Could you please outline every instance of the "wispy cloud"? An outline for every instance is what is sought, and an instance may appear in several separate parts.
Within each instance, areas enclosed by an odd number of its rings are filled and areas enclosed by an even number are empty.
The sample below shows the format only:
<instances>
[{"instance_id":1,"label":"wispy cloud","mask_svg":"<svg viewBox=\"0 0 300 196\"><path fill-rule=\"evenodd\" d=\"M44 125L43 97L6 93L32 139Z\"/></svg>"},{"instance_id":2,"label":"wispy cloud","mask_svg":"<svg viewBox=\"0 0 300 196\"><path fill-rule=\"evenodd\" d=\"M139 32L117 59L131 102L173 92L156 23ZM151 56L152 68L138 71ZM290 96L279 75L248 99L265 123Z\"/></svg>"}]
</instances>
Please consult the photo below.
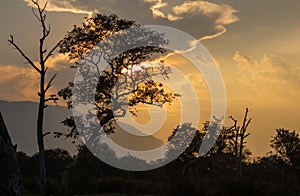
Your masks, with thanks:
<instances>
[{"instance_id":1,"label":"wispy cloud","mask_svg":"<svg viewBox=\"0 0 300 196\"><path fill-rule=\"evenodd\" d=\"M92 15L93 13L94 12L82 9L75 7L72 3L75 1L61 0L39 0L40 5L45 5L46 2L47 4L46 10L52 12L69 12L79 14L85 14ZM27 4L28 6L36 8L35 7L31 0L24 0Z\"/></svg>"},{"instance_id":2,"label":"wispy cloud","mask_svg":"<svg viewBox=\"0 0 300 196\"><path fill-rule=\"evenodd\" d=\"M236 22L240 19L236 14L238 11L228 4L222 4L199 0L197 1L187 1L182 3L178 3L168 0L132 0L128 4L123 0L101 0L103 1L95 0L86 1L80 0L74 0L70 1L66 0L48 0L48 2L47 11L60 12L68 12L91 15L95 12L106 13L115 13L123 17L130 18L142 23L146 21L149 24L159 24L178 28L194 35L197 39L202 40L212 39L224 34L227 30L225 26ZM24 0L31 8L33 5L30 0ZM47 0L40 0L41 5L47 1Z\"/></svg>"},{"instance_id":3,"label":"wispy cloud","mask_svg":"<svg viewBox=\"0 0 300 196\"><path fill-rule=\"evenodd\" d=\"M202 17L210 19L215 25L214 26L216 32L212 34L203 36L204 37L199 38L199 41L216 38L224 34L227 30L225 26L239 21L239 17L235 15L238 11L231 6L226 4L219 4L206 1L187 1L181 4L175 6L168 10L172 10L171 12L163 11L161 9L170 5L166 2L161 1L163 0L144 0L144 2L152 3L153 4L150 8L152 12L154 18L165 18L171 21L186 20L186 23L189 23L189 19L191 15L197 18Z\"/></svg>"},{"instance_id":4,"label":"wispy cloud","mask_svg":"<svg viewBox=\"0 0 300 196\"><path fill-rule=\"evenodd\" d=\"M160 9L169 5L167 4L169 3L165 2L161 1L163 0L144 0L144 2L152 3L153 4L150 8L152 12L154 18L160 17L162 18L166 18L171 21L175 21L181 19L181 17L173 15L169 13L165 13Z\"/></svg>"}]
</instances>

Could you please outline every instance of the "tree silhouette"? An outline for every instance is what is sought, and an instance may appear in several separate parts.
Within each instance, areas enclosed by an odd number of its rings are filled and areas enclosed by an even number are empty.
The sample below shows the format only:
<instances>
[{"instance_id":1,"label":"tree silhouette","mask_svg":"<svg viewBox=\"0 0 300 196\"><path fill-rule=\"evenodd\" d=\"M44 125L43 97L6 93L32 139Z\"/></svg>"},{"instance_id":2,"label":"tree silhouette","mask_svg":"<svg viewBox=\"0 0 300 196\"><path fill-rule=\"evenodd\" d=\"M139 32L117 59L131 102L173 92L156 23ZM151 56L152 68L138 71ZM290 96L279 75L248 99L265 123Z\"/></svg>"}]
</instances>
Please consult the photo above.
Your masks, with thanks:
<instances>
[{"instance_id":1,"label":"tree silhouette","mask_svg":"<svg viewBox=\"0 0 300 196\"><path fill-rule=\"evenodd\" d=\"M243 125L239 125L237 124L238 122L234 117L230 116L230 118L234 123L234 124L230 129L234 132L234 136L233 140L234 144L234 154L236 158L236 165L237 173L240 177L242 174L242 160L246 158L246 156L250 154L250 151L246 149L245 148L246 141L245 140L250 134L251 133L247 133L247 129L252 119L247 119L248 114L249 110L247 107L245 113L242 124Z\"/></svg>"},{"instance_id":2,"label":"tree silhouette","mask_svg":"<svg viewBox=\"0 0 300 196\"><path fill-rule=\"evenodd\" d=\"M203 128L201 130L197 130L187 123L177 127L174 130L168 139L170 142L168 150L166 156L170 157L173 153L181 151L183 152L176 160L183 168L183 173L187 170L189 166L199 161L199 150L206 134L209 133L209 127L215 127L220 126L217 121L211 122L207 121L203 124ZM215 143L208 152L205 156L206 159L213 159L218 162L223 163L222 168L227 168L232 165L230 163L234 147L233 140L234 136L234 132L232 131L232 127L228 128L224 126L220 129L220 133L208 136L211 137L216 137L215 135L218 135L218 137L213 139L215 139ZM224 163L229 164L224 166Z\"/></svg>"},{"instance_id":3,"label":"tree silhouette","mask_svg":"<svg viewBox=\"0 0 300 196\"><path fill-rule=\"evenodd\" d=\"M157 33L145 28L141 28L136 31L131 31L130 39L125 42L117 37L113 37L113 43L108 37L125 29L136 27L140 27L135 22L120 18L115 15L108 15L97 14L96 16L88 18L84 21L82 27L76 27L66 35L62 42L60 52L67 54L70 60L77 60L83 58L87 53L93 49L89 57L85 56L85 59L91 64L80 63L76 62L80 72L84 73L83 77L83 81L89 80L93 71L98 68L100 62L100 57L104 56L104 58L110 65L101 73L97 73L99 78L96 88L95 97L95 104L99 118L102 125L106 124L115 116L121 117L125 115L124 105L126 101L131 108L140 103L162 106L165 103L171 103L179 95L165 92L163 85L152 80L152 76L160 76L167 79L171 71L162 62L156 67L145 67L140 65L145 61L154 59L168 52L164 48L150 46L134 48L120 54L120 48L125 48L130 45L141 42L145 45L150 45L154 42L158 45L163 46L167 41L164 39L162 34ZM61 90L58 95L67 101L69 108L72 108L72 97L74 90L74 85L71 81L68 86ZM73 117L64 120L64 124L74 128ZM76 129L71 129L68 137L77 135ZM79 85L81 89L88 89L90 84L86 82L87 86ZM88 102L91 98L84 97ZM79 92L85 94L84 90ZM117 112L112 113L112 109ZM135 110L130 110L133 114Z\"/></svg>"},{"instance_id":4,"label":"tree silhouette","mask_svg":"<svg viewBox=\"0 0 300 196\"><path fill-rule=\"evenodd\" d=\"M221 154L223 153L228 154L232 154L233 152L234 147L233 140L234 136L233 127L227 127L223 126L223 127L219 129L219 133L217 138L215 138L215 143L214 145L207 154L207 156L209 156ZM209 128L210 124L214 124L210 126L220 126L218 122L219 121L210 122L208 121L204 123L203 132L207 133Z\"/></svg>"},{"instance_id":5,"label":"tree silhouette","mask_svg":"<svg viewBox=\"0 0 300 196\"><path fill-rule=\"evenodd\" d=\"M59 99L54 95L50 95L48 98L47 94L48 90L52 87L52 83L56 76L56 74L53 75L47 84L45 79L48 68L46 64L47 61L53 53L60 45L61 41L56 44L49 52L44 48L44 44L47 38L50 34L50 27L46 27L46 18L45 11L47 4L46 2L44 6L41 6L37 0L32 0L32 3L36 6L37 12L33 8L33 13L41 25L42 29L42 35L39 41L39 65L33 62L14 41L14 37L11 35L9 40L8 40L10 44L14 46L15 48L20 54L27 62L40 76L40 83L39 90L38 94L39 98L38 117L37 122L37 136L39 152L39 176L40 174L39 182L39 186L41 195L45 195L47 191L47 182L45 162L44 145L44 137L50 133L44 133L43 127L44 119L44 111L47 106L46 103L50 101L56 101Z\"/></svg>"},{"instance_id":6,"label":"tree silhouette","mask_svg":"<svg viewBox=\"0 0 300 196\"><path fill-rule=\"evenodd\" d=\"M190 123L185 123L180 126L177 126L173 131L169 137L168 140L169 141L168 148L166 155L166 158L174 158L178 153L179 152L183 152L177 157L176 161L178 161L182 164L184 164L193 160L197 158L198 156L198 152L200 148L202 142L205 135L205 132L197 130L195 129L197 128L192 127Z\"/></svg>"},{"instance_id":7,"label":"tree silhouette","mask_svg":"<svg viewBox=\"0 0 300 196\"><path fill-rule=\"evenodd\" d=\"M168 41L164 39L164 35L153 31L137 24L135 22L120 18L115 15L106 15L98 14L84 20L82 27L75 26L64 38L60 47L60 52L69 56L69 60L74 60L78 69L81 79L76 85L72 82L57 94L67 101L69 109L75 106L72 97L75 92L75 97L82 103L90 103L92 99L99 123L85 128L86 120L90 122L94 119L83 119L83 116L75 116L65 119L62 123L70 127L69 132L63 136L76 138L78 135L78 127L83 128L81 134L87 137L85 144L94 144L90 146L95 146L103 134L98 127L100 125L105 134L110 134L114 132L115 119L124 117L128 111L136 116L136 106L139 104L155 105L160 107L164 104L173 102L179 95L165 91L165 87L160 83L153 80L154 76L168 79L168 75L171 73L169 68L161 61L155 66L143 66L143 62L153 60L167 54L169 52L162 48ZM66 172L72 168L68 166L66 171L63 175L64 185L69 172ZM107 65L102 72L98 71L101 63ZM80 151L75 161L80 160L84 151ZM93 89L91 84L95 84L95 89ZM63 134L57 133L57 138ZM121 50L128 47L128 50L123 51ZM124 33L127 37L124 41ZM95 152L99 150L94 149Z\"/></svg>"},{"instance_id":8,"label":"tree silhouette","mask_svg":"<svg viewBox=\"0 0 300 196\"><path fill-rule=\"evenodd\" d=\"M200 147L206 133L210 137L214 139L215 143L204 157L214 159L214 162L218 162L223 164L224 168L228 169L228 168L232 167L231 161L234 154L235 160L235 167L236 173L240 176L242 173L242 161L246 158L251 154L249 149L245 148L246 141L244 140L251 134L246 131L252 119L247 119L248 114L249 110L246 107L246 111L244 116L242 125L239 127L238 122L233 116L228 117L233 120L234 124L229 127L220 127L218 121L215 117L215 121L211 122L205 122L202 131L195 131L195 129L187 125L189 124L184 124L182 128L177 127L169 138L169 140L173 139L175 144L169 144L169 152L167 153L178 152L180 149L185 151L179 156L179 160L185 163L183 170L183 174L187 170L189 166L199 161L197 157ZM217 130L220 132L218 134L209 130ZM182 149L184 145L189 147L186 150ZM190 138L194 136L190 133L196 133L193 139ZM177 131L177 136L174 140L174 136ZM188 141L192 141L189 146Z\"/></svg>"},{"instance_id":9,"label":"tree silhouette","mask_svg":"<svg viewBox=\"0 0 300 196\"><path fill-rule=\"evenodd\" d=\"M275 151L277 155L278 156L287 163L291 165L295 168L300 168L300 141L299 134L294 131L291 131L286 129L280 128L281 129L276 129L276 136L272 138L271 142L271 146Z\"/></svg>"}]
</instances>

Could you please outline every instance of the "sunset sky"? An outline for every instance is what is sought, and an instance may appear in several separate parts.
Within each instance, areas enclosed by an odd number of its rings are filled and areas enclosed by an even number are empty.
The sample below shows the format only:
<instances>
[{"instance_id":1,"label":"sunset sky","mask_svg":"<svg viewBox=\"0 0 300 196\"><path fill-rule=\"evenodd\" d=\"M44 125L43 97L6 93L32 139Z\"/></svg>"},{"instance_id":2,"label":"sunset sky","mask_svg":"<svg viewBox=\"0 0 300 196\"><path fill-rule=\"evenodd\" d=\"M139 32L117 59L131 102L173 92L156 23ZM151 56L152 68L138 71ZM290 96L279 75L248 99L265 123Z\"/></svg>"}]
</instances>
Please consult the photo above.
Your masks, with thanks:
<instances>
[{"instance_id":1,"label":"sunset sky","mask_svg":"<svg viewBox=\"0 0 300 196\"><path fill-rule=\"evenodd\" d=\"M48 0L47 23L51 24L51 36L47 43L49 48L60 40L75 24L80 25L84 17L98 12L107 14L114 13L121 17L134 20L138 23L149 25L155 24L173 27L190 34L201 41L215 59L223 76L227 95L227 117L232 115L241 121L246 107L250 109L249 115L253 118L249 128L251 134L248 139L248 146L255 156L260 156L269 151L269 142L276 128L285 128L300 131L300 21L300 0L226 0L194 1L172 0ZM9 35L14 35L14 39L28 55L37 62L38 46L38 40L40 36L40 27L32 13L30 0L0 0L0 24L1 28L0 41L0 100L13 101L37 101L38 75L28 65L24 65L24 61L8 42ZM56 55L48 61L51 73L58 73L52 92L62 88L70 81L74 79L74 70L70 69L65 56L61 55ZM189 74L188 78L198 87L197 93L205 106L205 98L209 97L206 91L201 79ZM165 62L181 67L188 66L189 62L179 56L172 56ZM226 126L231 124L230 119L226 118Z\"/></svg>"}]
</instances>

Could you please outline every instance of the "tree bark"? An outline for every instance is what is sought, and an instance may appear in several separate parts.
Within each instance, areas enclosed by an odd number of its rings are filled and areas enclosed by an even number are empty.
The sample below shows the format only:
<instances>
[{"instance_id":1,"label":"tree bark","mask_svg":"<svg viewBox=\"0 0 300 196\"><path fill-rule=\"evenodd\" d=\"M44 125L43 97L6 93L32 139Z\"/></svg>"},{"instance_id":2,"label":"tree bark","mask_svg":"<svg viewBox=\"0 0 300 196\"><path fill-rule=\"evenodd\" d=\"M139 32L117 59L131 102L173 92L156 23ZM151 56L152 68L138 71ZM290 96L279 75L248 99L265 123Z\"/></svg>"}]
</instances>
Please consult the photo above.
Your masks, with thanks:
<instances>
[{"instance_id":1,"label":"tree bark","mask_svg":"<svg viewBox=\"0 0 300 196\"><path fill-rule=\"evenodd\" d=\"M41 195L46 195L47 189L47 179L46 175L45 156L44 146L43 123L44 119L45 99L45 91L44 87L45 79L44 66L42 66L41 76L40 83L40 98L38 111L37 128L37 135L39 154L39 186Z\"/></svg>"},{"instance_id":2,"label":"tree bark","mask_svg":"<svg viewBox=\"0 0 300 196\"><path fill-rule=\"evenodd\" d=\"M5 124L1 114L0 112L0 168L1 173L0 178L0 195L3 196L17 196L22 195L23 188L22 187L22 177L17 159L16 148L16 146L13 146L12 142Z\"/></svg>"}]
</instances>

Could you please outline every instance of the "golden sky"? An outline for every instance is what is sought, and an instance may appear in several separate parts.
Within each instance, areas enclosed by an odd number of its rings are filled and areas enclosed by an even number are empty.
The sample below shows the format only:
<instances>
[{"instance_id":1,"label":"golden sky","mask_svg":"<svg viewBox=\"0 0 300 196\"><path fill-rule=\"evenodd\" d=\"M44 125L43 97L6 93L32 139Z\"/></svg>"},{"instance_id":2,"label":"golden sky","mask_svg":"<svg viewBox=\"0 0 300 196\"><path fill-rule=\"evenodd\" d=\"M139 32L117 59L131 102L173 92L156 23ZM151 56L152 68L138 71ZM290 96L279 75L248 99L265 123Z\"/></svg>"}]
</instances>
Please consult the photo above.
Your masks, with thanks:
<instances>
[{"instance_id":1,"label":"golden sky","mask_svg":"<svg viewBox=\"0 0 300 196\"><path fill-rule=\"evenodd\" d=\"M80 24L84 17L95 12L106 13L115 13L122 17L132 19L143 24L156 24L170 26L188 33L201 41L215 59L222 74L225 83L227 96L227 117L231 115L241 120L246 106L250 109L250 115L253 119L249 129L251 133L248 144L254 155L262 155L269 151L269 142L276 129L282 127L300 131L300 122L299 118L300 110L300 22L300 0L250 0L193 1L175 0L91 0L87 1L83 0L72 1L62 0L49 0L47 16L52 31L48 47L57 42L75 24ZM37 61L37 53L38 39L40 35L39 26L31 11L29 0L2 0L0 4L0 23L1 27L0 42L0 100L15 101L37 101L37 74L25 65L23 60L8 44L7 40L10 34L15 35L15 40L26 52L32 58ZM74 71L70 70L63 55L55 55L49 62L51 73L58 72L53 91L62 87L74 78ZM201 77L187 73L186 75L197 87L197 94L204 113L209 111L209 96L206 86ZM180 67L189 67L189 63L178 55L165 61ZM226 117L225 125L230 125L230 120Z\"/></svg>"}]
</instances>

